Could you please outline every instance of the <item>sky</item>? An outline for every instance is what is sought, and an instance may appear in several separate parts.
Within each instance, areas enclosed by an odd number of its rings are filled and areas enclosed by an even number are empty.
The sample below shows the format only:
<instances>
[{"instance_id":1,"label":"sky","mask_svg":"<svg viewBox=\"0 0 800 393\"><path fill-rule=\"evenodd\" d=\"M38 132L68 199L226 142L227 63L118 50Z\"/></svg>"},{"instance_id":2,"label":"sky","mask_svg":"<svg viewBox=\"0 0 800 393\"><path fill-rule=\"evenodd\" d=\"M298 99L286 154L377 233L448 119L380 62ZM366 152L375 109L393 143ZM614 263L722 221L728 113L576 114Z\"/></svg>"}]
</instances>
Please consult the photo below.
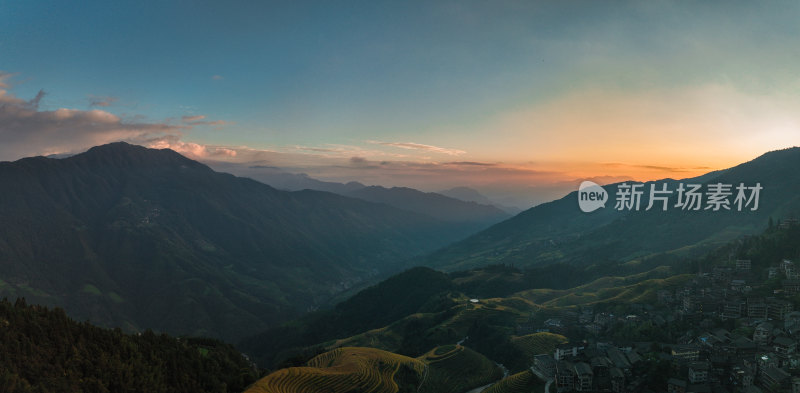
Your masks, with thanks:
<instances>
[{"instance_id":1,"label":"sky","mask_svg":"<svg viewBox=\"0 0 800 393\"><path fill-rule=\"evenodd\" d=\"M467 185L506 203L524 206L548 200L590 178L602 182L689 177L745 162L771 150L800 145L800 2L701 1L325 1L149 1L81 2L0 0L0 160L13 160L32 155L72 154L100 144L121 140L158 148L171 148L190 157L229 169L263 167L328 180L411 187L432 191Z\"/></svg>"}]
</instances>

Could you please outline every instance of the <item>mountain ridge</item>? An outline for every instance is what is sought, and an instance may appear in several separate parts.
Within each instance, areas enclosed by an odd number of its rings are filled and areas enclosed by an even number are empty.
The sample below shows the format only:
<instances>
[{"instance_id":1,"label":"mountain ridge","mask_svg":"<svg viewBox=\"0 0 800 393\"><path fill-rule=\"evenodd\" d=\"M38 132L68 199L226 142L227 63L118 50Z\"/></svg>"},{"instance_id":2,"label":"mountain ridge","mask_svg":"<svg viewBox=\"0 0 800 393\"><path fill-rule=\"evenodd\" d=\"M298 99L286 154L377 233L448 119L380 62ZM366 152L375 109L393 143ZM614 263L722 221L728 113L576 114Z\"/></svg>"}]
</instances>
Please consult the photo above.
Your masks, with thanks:
<instances>
[{"instance_id":1,"label":"mountain ridge","mask_svg":"<svg viewBox=\"0 0 800 393\"><path fill-rule=\"evenodd\" d=\"M800 148L794 147L765 153L754 159L727 169L712 172L698 177L678 180L668 179L645 182L644 190L649 190L649 185L667 183L673 191L678 182L698 182L706 185L713 181L738 185L741 181L752 187L758 182L765 188L761 192L761 205L757 211L691 212L674 208L676 202L674 191L668 203L674 207L667 211L643 211L649 199L646 192L642 197L642 211L616 211L612 204L618 182L603 186L610 200L605 208L589 213L582 213L578 207L576 190L557 200L538 205L502 222L426 256L416 262L449 271L496 263L502 263L523 266L569 261L584 264L606 261L632 260L639 256L691 247L705 247L723 243L738 235L756 233L765 227L769 217L789 216L800 211L800 174L794 168L800 167Z\"/></svg>"},{"instance_id":2,"label":"mountain ridge","mask_svg":"<svg viewBox=\"0 0 800 393\"><path fill-rule=\"evenodd\" d=\"M387 206L320 191L284 192L254 180L221 173L170 150L157 150L116 142L63 159L37 157L0 163L0 183L7 187L0 199L0 296L25 296L38 303L64 307L73 316L107 326L119 326L132 331L148 328L181 334L208 335L234 341L285 319L324 305L328 298L355 285L401 269L408 258L436 248L467 233L458 226Z\"/></svg>"}]
</instances>

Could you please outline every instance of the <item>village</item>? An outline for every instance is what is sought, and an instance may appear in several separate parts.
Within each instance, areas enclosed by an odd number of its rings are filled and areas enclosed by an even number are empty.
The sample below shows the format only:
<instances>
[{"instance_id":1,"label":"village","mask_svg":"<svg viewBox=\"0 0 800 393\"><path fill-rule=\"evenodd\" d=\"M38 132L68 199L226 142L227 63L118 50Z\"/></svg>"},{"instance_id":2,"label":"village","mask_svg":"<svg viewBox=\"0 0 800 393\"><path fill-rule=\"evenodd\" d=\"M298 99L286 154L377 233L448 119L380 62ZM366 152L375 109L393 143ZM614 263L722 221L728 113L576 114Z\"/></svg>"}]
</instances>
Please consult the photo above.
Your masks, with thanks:
<instances>
[{"instance_id":1,"label":"village","mask_svg":"<svg viewBox=\"0 0 800 393\"><path fill-rule=\"evenodd\" d=\"M736 260L697 274L676 290L658 290L656 304L630 304L611 308L585 307L572 311L562 311L556 318L548 318L535 331L558 333L569 337L571 342L558 346L552 354L538 355L530 370L551 383L550 392L606 392L625 393L648 392L688 393L787 392L800 393L800 354L797 349L800 338L800 295L800 267L790 260L783 259L764 269L753 269L750 260Z\"/></svg>"}]
</instances>

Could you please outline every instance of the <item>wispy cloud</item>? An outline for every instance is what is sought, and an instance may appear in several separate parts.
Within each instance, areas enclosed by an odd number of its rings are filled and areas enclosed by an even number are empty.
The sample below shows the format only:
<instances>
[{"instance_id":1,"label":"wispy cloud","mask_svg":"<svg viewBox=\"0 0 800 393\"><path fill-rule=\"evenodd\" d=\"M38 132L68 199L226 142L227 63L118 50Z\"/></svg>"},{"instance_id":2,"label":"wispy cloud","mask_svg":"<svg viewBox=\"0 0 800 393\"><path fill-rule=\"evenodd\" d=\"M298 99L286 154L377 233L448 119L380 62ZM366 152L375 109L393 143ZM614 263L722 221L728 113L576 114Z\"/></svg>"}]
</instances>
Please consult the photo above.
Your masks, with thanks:
<instances>
[{"instance_id":1,"label":"wispy cloud","mask_svg":"<svg viewBox=\"0 0 800 393\"><path fill-rule=\"evenodd\" d=\"M457 161L455 162L446 162L443 164L447 165L468 166L479 166L488 167L495 166L498 164L481 162L469 161Z\"/></svg>"},{"instance_id":2,"label":"wispy cloud","mask_svg":"<svg viewBox=\"0 0 800 393\"><path fill-rule=\"evenodd\" d=\"M322 153L335 153L343 151L341 149L327 148L312 147L302 146L295 146L295 149L303 151L306 151Z\"/></svg>"},{"instance_id":3,"label":"wispy cloud","mask_svg":"<svg viewBox=\"0 0 800 393\"><path fill-rule=\"evenodd\" d=\"M232 123L227 121L221 120L216 120L212 121L210 120L206 120L206 115L190 115L188 116L182 116L181 121L186 124L193 126L207 125L214 126L218 126L231 125Z\"/></svg>"},{"instance_id":4,"label":"wispy cloud","mask_svg":"<svg viewBox=\"0 0 800 393\"><path fill-rule=\"evenodd\" d=\"M15 76L15 74L7 72L0 70L0 88L5 89L9 88L9 85L7 81L8 80L14 76Z\"/></svg>"},{"instance_id":5,"label":"wispy cloud","mask_svg":"<svg viewBox=\"0 0 800 393\"><path fill-rule=\"evenodd\" d=\"M416 150L420 150L433 152L445 154L455 156L461 155L467 153L464 151L455 149L439 147L435 146L411 142L395 142L373 141L367 141L370 143L379 145L396 147L405 149Z\"/></svg>"},{"instance_id":6,"label":"wispy cloud","mask_svg":"<svg viewBox=\"0 0 800 393\"><path fill-rule=\"evenodd\" d=\"M214 75L210 78L213 80L223 80L224 78L223 76L219 75Z\"/></svg>"},{"instance_id":7,"label":"wispy cloud","mask_svg":"<svg viewBox=\"0 0 800 393\"><path fill-rule=\"evenodd\" d=\"M109 96L89 96L90 106L95 107L109 107L119 99L117 97Z\"/></svg>"},{"instance_id":8,"label":"wispy cloud","mask_svg":"<svg viewBox=\"0 0 800 393\"><path fill-rule=\"evenodd\" d=\"M380 157L397 159L407 157L406 155L388 152L378 149L367 149L360 146L341 144L325 144L321 146L306 146L298 145L292 146L287 149L288 152L303 154L315 155L323 157L332 158L366 157L373 158Z\"/></svg>"},{"instance_id":9,"label":"wispy cloud","mask_svg":"<svg viewBox=\"0 0 800 393\"><path fill-rule=\"evenodd\" d=\"M599 166L607 168L612 168L616 169L621 168L628 168L648 170L657 172L680 173L695 173L698 171L709 171L714 169L707 166L697 166L691 167L673 166L651 165L632 164L616 162L607 162L605 163L600 163Z\"/></svg>"},{"instance_id":10,"label":"wispy cloud","mask_svg":"<svg viewBox=\"0 0 800 393\"><path fill-rule=\"evenodd\" d=\"M203 115L195 115L191 116L182 116L181 120L186 123L189 123L203 120L207 117Z\"/></svg>"}]
</instances>

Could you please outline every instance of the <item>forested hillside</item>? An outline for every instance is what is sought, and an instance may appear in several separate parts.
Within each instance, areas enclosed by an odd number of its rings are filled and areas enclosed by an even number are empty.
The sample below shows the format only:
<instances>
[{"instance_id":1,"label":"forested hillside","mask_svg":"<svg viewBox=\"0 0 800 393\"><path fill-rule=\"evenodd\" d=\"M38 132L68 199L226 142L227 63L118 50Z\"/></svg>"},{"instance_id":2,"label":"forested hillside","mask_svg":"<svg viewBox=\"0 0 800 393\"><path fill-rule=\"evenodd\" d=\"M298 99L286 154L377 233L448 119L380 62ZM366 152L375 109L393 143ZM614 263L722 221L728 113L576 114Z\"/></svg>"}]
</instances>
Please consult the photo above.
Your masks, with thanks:
<instances>
[{"instance_id":1,"label":"forested hillside","mask_svg":"<svg viewBox=\"0 0 800 393\"><path fill-rule=\"evenodd\" d=\"M212 339L176 338L150 331L135 335L124 334L120 329L111 330L73 321L60 309L50 310L41 306L27 305L23 298L13 303L5 299L0 302L0 391L4 393L52 392L80 392L91 393L124 392L172 393L185 392L241 392L258 377L258 372L246 358L229 345Z\"/></svg>"}]
</instances>

